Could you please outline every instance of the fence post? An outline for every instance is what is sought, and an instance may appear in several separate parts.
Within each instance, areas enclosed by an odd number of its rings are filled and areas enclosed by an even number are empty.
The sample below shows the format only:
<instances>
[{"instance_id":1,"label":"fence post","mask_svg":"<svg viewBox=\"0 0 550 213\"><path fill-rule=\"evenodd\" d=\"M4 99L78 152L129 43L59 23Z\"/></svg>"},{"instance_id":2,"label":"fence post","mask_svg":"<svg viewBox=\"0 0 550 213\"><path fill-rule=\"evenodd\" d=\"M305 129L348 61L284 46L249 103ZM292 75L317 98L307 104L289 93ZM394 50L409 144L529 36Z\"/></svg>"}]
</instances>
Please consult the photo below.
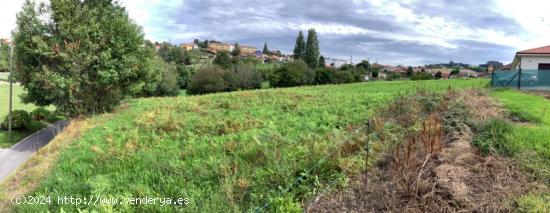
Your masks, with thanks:
<instances>
[{"instance_id":1,"label":"fence post","mask_svg":"<svg viewBox=\"0 0 550 213\"><path fill-rule=\"evenodd\" d=\"M492 74L491 77L491 88L494 87L494 74L495 76L494 71L490 74Z\"/></svg>"},{"instance_id":2,"label":"fence post","mask_svg":"<svg viewBox=\"0 0 550 213\"><path fill-rule=\"evenodd\" d=\"M518 90L521 90L521 79L522 69L520 66L519 70L518 79Z\"/></svg>"}]
</instances>

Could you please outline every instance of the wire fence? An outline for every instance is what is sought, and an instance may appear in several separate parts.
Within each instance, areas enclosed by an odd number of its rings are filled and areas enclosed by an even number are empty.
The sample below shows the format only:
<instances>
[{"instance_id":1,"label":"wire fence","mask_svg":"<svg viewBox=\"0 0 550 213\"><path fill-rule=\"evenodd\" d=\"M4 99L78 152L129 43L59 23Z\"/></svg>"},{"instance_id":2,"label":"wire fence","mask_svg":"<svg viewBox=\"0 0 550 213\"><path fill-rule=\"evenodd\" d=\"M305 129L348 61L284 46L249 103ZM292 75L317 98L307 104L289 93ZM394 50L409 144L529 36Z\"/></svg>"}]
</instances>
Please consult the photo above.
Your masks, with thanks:
<instances>
[{"instance_id":1,"label":"wire fence","mask_svg":"<svg viewBox=\"0 0 550 213\"><path fill-rule=\"evenodd\" d=\"M497 71L493 72L492 76L491 87L494 88L516 88L522 90L535 90L550 91L550 70L523 70L505 70Z\"/></svg>"}]
</instances>

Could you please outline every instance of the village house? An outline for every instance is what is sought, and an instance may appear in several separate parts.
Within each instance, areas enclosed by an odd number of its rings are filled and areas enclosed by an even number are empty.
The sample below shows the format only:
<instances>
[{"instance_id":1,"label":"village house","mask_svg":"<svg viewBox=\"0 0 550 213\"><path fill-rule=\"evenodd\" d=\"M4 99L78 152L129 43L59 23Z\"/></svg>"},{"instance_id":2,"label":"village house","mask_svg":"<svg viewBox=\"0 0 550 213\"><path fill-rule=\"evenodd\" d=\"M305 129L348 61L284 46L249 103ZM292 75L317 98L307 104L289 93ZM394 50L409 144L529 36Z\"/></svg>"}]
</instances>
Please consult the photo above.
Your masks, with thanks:
<instances>
[{"instance_id":1,"label":"village house","mask_svg":"<svg viewBox=\"0 0 550 213\"><path fill-rule=\"evenodd\" d=\"M550 46L546 46L527 50L517 52L513 60L512 64L511 69L536 70L550 70Z\"/></svg>"},{"instance_id":2,"label":"village house","mask_svg":"<svg viewBox=\"0 0 550 213\"><path fill-rule=\"evenodd\" d=\"M181 44L180 47L181 48L187 51L194 50L195 50L199 49L198 45L194 43L184 43L186 44Z\"/></svg>"}]
</instances>

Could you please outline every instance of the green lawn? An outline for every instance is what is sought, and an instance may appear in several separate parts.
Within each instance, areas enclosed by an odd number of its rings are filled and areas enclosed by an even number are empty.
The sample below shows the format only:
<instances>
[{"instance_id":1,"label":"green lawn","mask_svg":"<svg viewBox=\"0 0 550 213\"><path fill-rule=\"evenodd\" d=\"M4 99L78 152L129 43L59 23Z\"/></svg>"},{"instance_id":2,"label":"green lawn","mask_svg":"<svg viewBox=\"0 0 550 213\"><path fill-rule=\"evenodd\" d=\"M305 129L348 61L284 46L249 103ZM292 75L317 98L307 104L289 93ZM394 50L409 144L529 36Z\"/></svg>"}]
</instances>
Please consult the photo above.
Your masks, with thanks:
<instances>
[{"instance_id":1,"label":"green lawn","mask_svg":"<svg viewBox=\"0 0 550 213\"><path fill-rule=\"evenodd\" d=\"M382 82L316 86L282 89L272 89L183 97L138 99L128 101L129 109L116 113L113 118L91 130L61 153L57 165L49 176L41 183L33 194L50 196L67 195L78 197L102 196L121 199L133 197L189 198L189 205L131 205L126 203L117 205L89 206L59 205L55 202L49 205L19 205L14 207L20 212L66 211L73 212L77 209L104 212L112 211L119 212L167 212L175 210L186 212L236 212L252 210L263 206L269 201L266 211L300 209L302 201L320 190L335 184L345 185L347 178L343 171L361 171L365 164L360 153L341 151L327 158L330 152L343 149L340 145L347 141L358 140L357 135L363 135L358 128L382 106L400 94L412 93L419 89L444 91L450 87L457 89L486 86L488 80L405 81ZM295 183L290 191L283 190ZM295 182L301 176L306 177Z\"/></svg>"},{"instance_id":2,"label":"green lawn","mask_svg":"<svg viewBox=\"0 0 550 213\"><path fill-rule=\"evenodd\" d=\"M8 136L8 132L0 129L0 148L6 148L10 146L24 138L33 133L28 131L24 132L14 132L11 139ZM0 118L2 122L8 114L9 106L9 85L4 83L0 82ZM36 108L36 106L29 104L22 104L19 95L23 93L23 89L19 85L15 84L13 86L13 110L25 110L30 112Z\"/></svg>"},{"instance_id":3,"label":"green lawn","mask_svg":"<svg viewBox=\"0 0 550 213\"><path fill-rule=\"evenodd\" d=\"M492 95L502 102L511 115L528 123L519 123L513 124L512 131L505 134L507 144L506 148L515 160L526 169L533 174L550 188L550 100L544 98L544 97L511 90L505 90L503 91L493 91ZM542 195L532 195L523 197L520 201L532 211L537 211L544 212L550 210L550 191L542 192Z\"/></svg>"}]
</instances>

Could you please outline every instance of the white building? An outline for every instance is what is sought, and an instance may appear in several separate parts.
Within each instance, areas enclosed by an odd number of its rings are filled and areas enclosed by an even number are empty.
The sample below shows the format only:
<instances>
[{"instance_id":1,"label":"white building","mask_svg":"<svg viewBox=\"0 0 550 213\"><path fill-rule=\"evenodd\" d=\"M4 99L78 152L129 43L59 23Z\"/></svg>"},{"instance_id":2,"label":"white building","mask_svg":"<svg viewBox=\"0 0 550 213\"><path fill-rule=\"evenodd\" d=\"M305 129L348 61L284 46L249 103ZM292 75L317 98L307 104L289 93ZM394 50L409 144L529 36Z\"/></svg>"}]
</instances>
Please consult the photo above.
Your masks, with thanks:
<instances>
[{"instance_id":1,"label":"white building","mask_svg":"<svg viewBox=\"0 0 550 213\"><path fill-rule=\"evenodd\" d=\"M514 58L512 65L512 69L533 70L550 70L550 46L546 46L527 50L517 52Z\"/></svg>"}]
</instances>

